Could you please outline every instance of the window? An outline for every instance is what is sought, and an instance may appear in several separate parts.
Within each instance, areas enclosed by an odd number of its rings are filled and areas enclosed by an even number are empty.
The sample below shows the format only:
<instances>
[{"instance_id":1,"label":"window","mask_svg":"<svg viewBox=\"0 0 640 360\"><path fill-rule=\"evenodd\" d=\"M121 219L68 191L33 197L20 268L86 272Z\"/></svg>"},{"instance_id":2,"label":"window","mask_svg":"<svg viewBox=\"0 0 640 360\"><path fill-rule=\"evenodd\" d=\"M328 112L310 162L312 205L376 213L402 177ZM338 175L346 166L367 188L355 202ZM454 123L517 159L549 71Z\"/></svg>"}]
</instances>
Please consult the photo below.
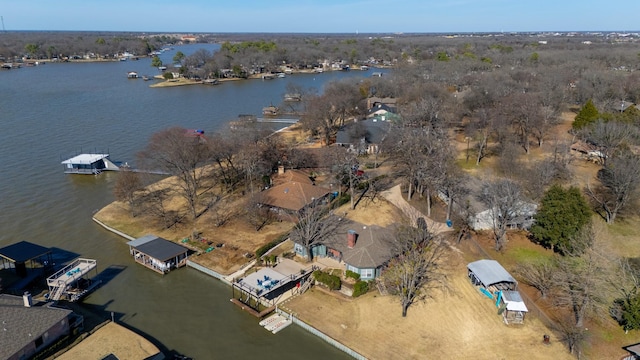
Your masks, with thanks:
<instances>
[{"instance_id":1,"label":"window","mask_svg":"<svg viewBox=\"0 0 640 360\"><path fill-rule=\"evenodd\" d=\"M361 279L369 279L374 277L374 269L360 269L360 273Z\"/></svg>"}]
</instances>

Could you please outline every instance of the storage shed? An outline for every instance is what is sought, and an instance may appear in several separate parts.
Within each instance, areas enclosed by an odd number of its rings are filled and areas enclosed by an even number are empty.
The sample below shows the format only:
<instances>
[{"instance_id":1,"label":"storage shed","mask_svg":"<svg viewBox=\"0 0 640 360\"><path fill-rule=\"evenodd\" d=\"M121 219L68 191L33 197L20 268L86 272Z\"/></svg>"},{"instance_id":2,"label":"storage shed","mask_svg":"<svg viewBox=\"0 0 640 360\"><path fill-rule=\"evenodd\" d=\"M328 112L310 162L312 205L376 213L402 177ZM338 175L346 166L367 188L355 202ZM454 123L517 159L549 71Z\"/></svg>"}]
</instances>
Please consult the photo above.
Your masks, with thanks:
<instances>
[{"instance_id":1,"label":"storage shed","mask_svg":"<svg viewBox=\"0 0 640 360\"><path fill-rule=\"evenodd\" d=\"M528 310L519 292L517 291L499 291L498 296L498 300L499 314L502 314L505 324L523 324L525 316Z\"/></svg>"},{"instance_id":2,"label":"storage shed","mask_svg":"<svg viewBox=\"0 0 640 360\"><path fill-rule=\"evenodd\" d=\"M517 281L495 260L482 259L468 264L468 275L472 283L477 286L481 286L494 294L497 290L516 290L517 286Z\"/></svg>"}]
</instances>

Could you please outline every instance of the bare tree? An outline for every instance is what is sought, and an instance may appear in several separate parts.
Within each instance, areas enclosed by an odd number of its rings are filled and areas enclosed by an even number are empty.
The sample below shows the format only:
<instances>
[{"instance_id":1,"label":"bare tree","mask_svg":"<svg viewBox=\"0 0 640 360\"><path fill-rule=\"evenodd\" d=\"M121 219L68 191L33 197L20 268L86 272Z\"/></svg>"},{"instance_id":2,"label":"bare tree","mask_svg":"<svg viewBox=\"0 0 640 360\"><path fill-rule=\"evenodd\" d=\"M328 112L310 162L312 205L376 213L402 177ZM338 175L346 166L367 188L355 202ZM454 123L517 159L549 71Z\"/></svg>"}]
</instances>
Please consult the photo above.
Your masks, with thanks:
<instances>
[{"instance_id":1,"label":"bare tree","mask_svg":"<svg viewBox=\"0 0 640 360\"><path fill-rule=\"evenodd\" d=\"M581 232L581 236L588 237L584 242L593 244L580 257L568 256L559 257L553 277L552 301L554 305L570 310L577 327L582 327L586 318L590 315L605 315L610 304L608 294L615 290L616 278L619 271L618 262L611 253L605 250L603 244L594 243L595 234L590 226L590 231Z\"/></svg>"},{"instance_id":2,"label":"bare tree","mask_svg":"<svg viewBox=\"0 0 640 360\"><path fill-rule=\"evenodd\" d=\"M533 287L539 291L542 298L547 298L554 285L554 278L555 264L549 261L542 261L540 262L522 263L517 265L515 272L523 282Z\"/></svg>"},{"instance_id":3,"label":"bare tree","mask_svg":"<svg viewBox=\"0 0 640 360\"><path fill-rule=\"evenodd\" d=\"M123 168L120 172L118 177L114 186L114 194L117 200L127 203L131 212L131 216L134 217L138 215L138 198L135 194L144 188L139 173Z\"/></svg>"},{"instance_id":4,"label":"bare tree","mask_svg":"<svg viewBox=\"0 0 640 360\"><path fill-rule=\"evenodd\" d=\"M312 261L313 258L312 247L317 244L323 239L335 232L339 221L334 215L327 214L326 207L319 206L307 206L298 212L297 222L290 234L292 240L296 243L302 245L305 249L308 261Z\"/></svg>"},{"instance_id":5,"label":"bare tree","mask_svg":"<svg viewBox=\"0 0 640 360\"><path fill-rule=\"evenodd\" d=\"M484 184L480 199L488 208L490 213L496 246L496 250L500 251L505 248L507 241L506 232L511 225L521 220L522 215L523 199L520 185L511 180L506 179L502 179Z\"/></svg>"},{"instance_id":6,"label":"bare tree","mask_svg":"<svg viewBox=\"0 0 640 360\"><path fill-rule=\"evenodd\" d=\"M276 216L274 212L271 211L269 207L262 204L261 203L259 194L256 194L247 200L245 204L245 209L244 216L247 221L254 227L256 231L260 231L263 227L276 220Z\"/></svg>"},{"instance_id":7,"label":"bare tree","mask_svg":"<svg viewBox=\"0 0 640 360\"><path fill-rule=\"evenodd\" d=\"M446 286L446 275L443 268L444 264L445 243L438 239L428 230L424 218L419 218L418 227L403 226L399 228L395 237L395 251L397 255L390 261L382 276L382 280L391 293L399 298L402 309L402 316L406 317L408 308L413 304L431 297L434 289Z\"/></svg>"},{"instance_id":8,"label":"bare tree","mask_svg":"<svg viewBox=\"0 0 640 360\"><path fill-rule=\"evenodd\" d=\"M211 151L205 139L197 134L193 134L184 128L174 127L153 134L144 150L138 155L143 165L148 169L164 171L176 177L181 196L186 200L192 220L196 219L199 215L198 202L203 193L211 189L207 182L210 171L205 166L211 162Z\"/></svg>"},{"instance_id":9,"label":"bare tree","mask_svg":"<svg viewBox=\"0 0 640 360\"><path fill-rule=\"evenodd\" d=\"M588 184L585 191L598 206L604 219L610 224L614 223L615 219L619 212L630 205L634 197L637 193L640 182L640 157L627 151L609 160L603 168L598 173L598 178L602 185L594 187Z\"/></svg>"}]
</instances>

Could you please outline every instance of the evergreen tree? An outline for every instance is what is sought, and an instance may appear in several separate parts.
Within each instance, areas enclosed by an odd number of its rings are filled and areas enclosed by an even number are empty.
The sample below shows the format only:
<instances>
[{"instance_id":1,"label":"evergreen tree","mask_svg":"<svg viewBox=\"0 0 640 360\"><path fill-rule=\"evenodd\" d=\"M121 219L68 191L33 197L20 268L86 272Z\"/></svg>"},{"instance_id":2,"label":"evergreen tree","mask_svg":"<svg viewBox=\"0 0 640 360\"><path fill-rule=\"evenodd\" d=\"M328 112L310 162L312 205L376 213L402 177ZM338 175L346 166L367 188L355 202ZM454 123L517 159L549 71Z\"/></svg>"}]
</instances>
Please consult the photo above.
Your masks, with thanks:
<instances>
[{"instance_id":1,"label":"evergreen tree","mask_svg":"<svg viewBox=\"0 0 640 360\"><path fill-rule=\"evenodd\" d=\"M572 126L574 130L578 130L583 128L593 123L598 119L600 114L597 109L590 98L586 103L580 110L576 116Z\"/></svg>"},{"instance_id":2,"label":"evergreen tree","mask_svg":"<svg viewBox=\"0 0 640 360\"><path fill-rule=\"evenodd\" d=\"M568 189L564 189L560 186L554 184L545 194L541 202L541 206L535 217L535 222L531 229L531 233L536 240L543 246L554 249L564 255L581 253L585 250L581 240L585 238L580 235L580 231L590 222L591 212L589 206L577 187L571 187Z\"/></svg>"}]
</instances>

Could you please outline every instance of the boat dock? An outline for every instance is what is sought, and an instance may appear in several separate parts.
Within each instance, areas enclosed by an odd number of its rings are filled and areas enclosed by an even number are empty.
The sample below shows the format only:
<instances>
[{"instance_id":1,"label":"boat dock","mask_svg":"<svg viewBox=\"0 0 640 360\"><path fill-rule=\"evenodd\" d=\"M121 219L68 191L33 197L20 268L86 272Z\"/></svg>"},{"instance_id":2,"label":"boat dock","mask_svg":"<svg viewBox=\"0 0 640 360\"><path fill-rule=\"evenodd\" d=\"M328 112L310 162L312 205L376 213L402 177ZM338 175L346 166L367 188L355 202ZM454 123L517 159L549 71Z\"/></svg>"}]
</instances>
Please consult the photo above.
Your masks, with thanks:
<instances>
[{"instance_id":1,"label":"boat dock","mask_svg":"<svg viewBox=\"0 0 640 360\"><path fill-rule=\"evenodd\" d=\"M257 122L270 123L283 123L294 124L298 122L300 120L297 118L259 118L261 117L257 118L256 119Z\"/></svg>"},{"instance_id":2,"label":"boat dock","mask_svg":"<svg viewBox=\"0 0 640 360\"><path fill-rule=\"evenodd\" d=\"M94 288L99 285L99 282L93 282L89 280L87 274L95 269L97 273L97 261L92 259L79 258L47 278L47 284L49 288L49 299L55 301L60 300L65 294L71 302L79 299Z\"/></svg>"},{"instance_id":3,"label":"boat dock","mask_svg":"<svg viewBox=\"0 0 640 360\"><path fill-rule=\"evenodd\" d=\"M271 316L261 321L260 321L259 325L263 327L267 330L275 334L291 324L292 323L292 319L283 316L279 314L275 314Z\"/></svg>"}]
</instances>

